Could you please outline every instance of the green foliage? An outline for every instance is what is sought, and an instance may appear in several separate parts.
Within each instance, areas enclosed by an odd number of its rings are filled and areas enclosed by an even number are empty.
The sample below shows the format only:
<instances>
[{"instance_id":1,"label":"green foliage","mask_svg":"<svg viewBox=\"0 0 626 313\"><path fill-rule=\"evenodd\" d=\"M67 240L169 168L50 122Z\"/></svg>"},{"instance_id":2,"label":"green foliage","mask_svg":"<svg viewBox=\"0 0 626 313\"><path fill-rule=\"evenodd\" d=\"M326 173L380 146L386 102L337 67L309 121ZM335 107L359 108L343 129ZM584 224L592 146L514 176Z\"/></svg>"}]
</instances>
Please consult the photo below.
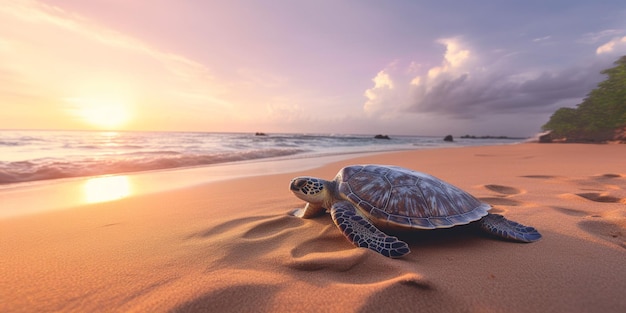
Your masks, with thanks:
<instances>
[{"instance_id":1,"label":"green foliage","mask_svg":"<svg viewBox=\"0 0 626 313\"><path fill-rule=\"evenodd\" d=\"M597 88L591 91L583 101L577 108L560 108L553 114L548 122L542 126L543 131L551 130L553 137L567 138L568 140L581 141L599 141L610 140L615 129L626 126L626 56L623 56L615 62L616 66L612 68L604 70L600 73L608 75L606 80L598 84Z\"/></svg>"},{"instance_id":2,"label":"green foliage","mask_svg":"<svg viewBox=\"0 0 626 313\"><path fill-rule=\"evenodd\" d=\"M547 123L541 128L544 130L551 130L553 134L557 137L565 137L571 134L576 133L579 128L580 123L579 119L579 115L576 109L570 108L560 108L552 115L548 123Z\"/></svg>"}]
</instances>

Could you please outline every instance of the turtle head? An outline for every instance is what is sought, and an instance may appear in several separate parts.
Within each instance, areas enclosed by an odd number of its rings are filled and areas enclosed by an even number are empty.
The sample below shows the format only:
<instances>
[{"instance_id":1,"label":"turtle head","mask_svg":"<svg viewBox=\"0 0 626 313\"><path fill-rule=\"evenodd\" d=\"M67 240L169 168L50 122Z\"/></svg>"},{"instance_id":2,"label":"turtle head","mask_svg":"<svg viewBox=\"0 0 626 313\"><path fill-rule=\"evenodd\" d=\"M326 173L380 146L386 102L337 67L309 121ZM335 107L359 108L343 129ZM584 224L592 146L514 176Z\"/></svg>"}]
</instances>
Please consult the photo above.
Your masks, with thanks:
<instances>
[{"instance_id":1,"label":"turtle head","mask_svg":"<svg viewBox=\"0 0 626 313\"><path fill-rule=\"evenodd\" d=\"M304 177L297 177L292 180L290 184L290 190L299 198L305 201L312 203L320 204L326 201L328 196L328 181L312 177L302 176Z\"/></svg>"}]
</instances>

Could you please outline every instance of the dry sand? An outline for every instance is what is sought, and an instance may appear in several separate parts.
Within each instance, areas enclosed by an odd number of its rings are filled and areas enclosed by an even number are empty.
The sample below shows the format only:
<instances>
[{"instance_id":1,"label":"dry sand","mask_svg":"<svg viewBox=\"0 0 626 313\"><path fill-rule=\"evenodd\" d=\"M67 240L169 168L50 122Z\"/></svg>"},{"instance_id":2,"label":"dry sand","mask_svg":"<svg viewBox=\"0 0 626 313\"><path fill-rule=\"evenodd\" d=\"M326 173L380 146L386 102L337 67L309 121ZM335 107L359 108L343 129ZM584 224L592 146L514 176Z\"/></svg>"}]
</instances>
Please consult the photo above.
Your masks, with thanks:
<instances>
[{"instance_id":1,"label":"dry sand","mask_svg":"<svg viewBox=\"0 0 626 313\"><path fill-rule=\"evenodd\" d=\"M626 145L558 145L522 144L509 146L479 147L411 151L362 157L296 173L244 178L63 210L0 220L0 312L72 311L77 312L198 312L533 312L626 312ZM287 187L292 176L309 175L331 179L342 165L359 163L394 164L433 174L469 192L495 207L491 210L518 222L536 227L544 237L536 243L524 244L503 241L483 235L470 226L404 235L413 252L403 259L389 259L366 249L353 247L332 223L328 215L306 221L286 214L303 203L291 194Z\"/></svg>"}]
</instances>

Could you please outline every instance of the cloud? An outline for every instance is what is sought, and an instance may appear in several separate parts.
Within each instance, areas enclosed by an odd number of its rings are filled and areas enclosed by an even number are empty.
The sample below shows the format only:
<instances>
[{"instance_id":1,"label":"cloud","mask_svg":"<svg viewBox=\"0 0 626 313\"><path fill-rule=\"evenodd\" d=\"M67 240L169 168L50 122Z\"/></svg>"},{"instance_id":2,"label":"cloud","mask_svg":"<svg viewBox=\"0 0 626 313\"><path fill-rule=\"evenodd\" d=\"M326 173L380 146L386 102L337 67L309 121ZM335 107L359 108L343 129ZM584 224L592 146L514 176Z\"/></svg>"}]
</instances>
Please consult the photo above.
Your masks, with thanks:
<instances>
[{"instance_id":1,"label":"cloud","mask_svg":"<svg viewBox=\"0 0 626 313\"><path fill-rule=\"evenodd\" d=\"M67 12L60 8L35 1L23 0L18 0L0 9L22 20L34 23L38 23L64 29L73 33L79 34L88 39L98 41L108 46L138 52L152 57L160 62L173 73L188 78L190 77L207 76L208 71L206 67L199 63L179 55L158 50L143 42L132 37L110 30L81 17Z\"/></svg>"},{"instance_id":2,"label":"cloud","mask_svg":"<svg viewBox=\"0 0 626 313\"><path fill-rule=\"evenodd\" d=\"M596 54L603 54L615 52L618 50L626 50L626 36L620 38L618 37L614 38L608 42L600 46L596 49Z\"/></svg>"},{"instance_id":3,"label":"cloud","mask_svg":"<svg viewBox=\"0 0 626 313\"><path fill-rule=\"evenodd\" d=\"M581 98L592 89L597 81L589 78L598 76L595 69L582 67L553 71L547 71L533 77L521 79L516 73L504 71L474 71L450 77L433 82L429 86L415 89L413 94L412 101L407 109L411 112L433 112L460 118L472 118L480 115L494 113L539 112L546 112L552 110L552 105L564 99Z\"/></svg>"},{"instance_id":4,"label":"cloud","mask_svg":"<svg viewBox=\"0 0 626 313\"><path fill-rule=\"evenodd\" d=\"M536 42L541 42L546 41L551 39L551 36L549 35L547 36L536 38L535 38L531 41Z\"/></svg>"},{"instance_id":5,"label":"cloud","mask_svg":"<svg viewBox=\"0 0 626 313\"><path fill-rule=\"evenodd\" d=\"M271 120L277 121L288 122L300 121L304 116L304 120L311 116L307 116L299 105L293 103L289 98L283 96L279 96L272 99L267 103L266 107L266 111L267 117Z\"/></svg>"},{"instance_id":6,"label":"cloud","mask_svg":"<svg viewBox=\"0 0 626 313\"><path fill-rule=\"evenodd\" d=\"M440 39L436 42L447 47L441 65L430 68L427 73L427 79L433 80L442 75L447 75L463 71L470 61L471 53L469 49L461 42L459 38L449 38L445 39ZM417 85L422 81L422 77L416 76L412 81L413 84Z\"/></svg>"},{"instance_id":7,"label":"cloud","mask_svg":"<svg viewBox=\"0 0 626 313\"><path fill-rule=\"evenodd\" d=\"M381 70L372 80L374 83L374 87L366 90L364 94L367 99L368 99L364 106L365 113L372 114L392 108L394 105L393 101L398 94L395 89L394 85L395 85L390 76L389 71L393 69L393 65L387 69Z\"/></svg>"},{"instance_id":8,"label":"cloud","mask_svg":"<svg viewBox=\"0 0 626 313\"><path fill-rule=\"evenodd\" d=\"M608 29L596 32L591 32L583 34L581 38L577 41L584 44L595 44L602 41L606 40L606 38L613 38L620 35L624 33L624 30L618 29Z\"/></svg>"},{"instance_id":9,"label":"cloud","mask_svg":"<svg viewBox=\"0 0 626 313\"><path fill-rule=\"evenodd\" d=\"M416 115L431 114L460 119L475 119L492 114L547 113L553 111L557 105L578 103L602 78L599 72L607 66L606 60L594 60L573 66L558 68L543 68L535 66L514 53L485 51L474 47L460 38L451 38L436 41L446 47L440 64L425 68L420 75L411 77L401 76L402 71L391 72L386 69L380 72L377 77L384 73L397 75L385 78L394 82L394 89L375 87L366 92L369 97L363 109L369 113L391 107L398 114L412 113Z\"/></svg>"},{"instance_id":10,"label":"cloud","mask_svg":"<svg viewBox=\"0 0 626 313\"><path fill-rule=\"evenodd\" d=\"M210 103L223 106L225 100L219 99L225 88L212 74L206 66L182 55L157 48L142 40L112 30L93 21L54 6L35 1L16 0L0 7L0 14L7 29L0 31L0 36L5 36L0 45L0 55L7 63L15 65L13 70L35 87L46 86L56 88L55 92L65 97L81 96L75 94L79 86L88 82L100 79L100 85L103 86L102 80L116 81L131 85L146 97L176 97L183 95L185 99L193 98L205 104ZM54 79L54 75L64 72L64 80Z\"/></svg>"}]
</instances>

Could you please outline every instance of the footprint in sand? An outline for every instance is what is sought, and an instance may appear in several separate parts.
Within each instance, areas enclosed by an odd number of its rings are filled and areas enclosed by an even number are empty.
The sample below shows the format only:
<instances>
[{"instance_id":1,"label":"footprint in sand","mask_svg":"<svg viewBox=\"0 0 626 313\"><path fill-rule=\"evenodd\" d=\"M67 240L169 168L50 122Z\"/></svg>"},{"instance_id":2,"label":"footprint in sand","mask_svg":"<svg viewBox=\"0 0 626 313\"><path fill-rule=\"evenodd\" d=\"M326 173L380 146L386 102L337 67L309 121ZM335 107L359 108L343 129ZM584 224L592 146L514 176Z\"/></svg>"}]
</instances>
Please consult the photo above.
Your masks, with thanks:
<instances>
[{"instance_id":1,"label":"footprint in sand","mask_svg":"<svg viewBox=\"0 0 626 313\"><path fill-rule=\"evenodd\" d=\"M560 207L553 206L555 207L550 207L561 213L572 216L589 216L589 213L581 210L572 209Z\"/></svg>"},{"instance_id":2,"label":"footprint in sand","mask_svg":"<svg viewBox=\"0 0 626 313\"><path fill-rule=\"evenodd\" d=\"M506 186L500 185L491 184L483 186L487 189L495 192L498 193L506 195L516 195L522 193L522 190L521 190L517 188Z\"/></svg>"},{"instance_id":3,"label":"footprint in sand","mask_svg":"<svg viewBox=\"0 0 626 313\"><path fill-rule=\"evenodd\" d=\"M558 178L557 176L545 175L525 175L520 177L535 179L553 179Z\"/></svg>"},{"instance_id":4,"label":"footprint in sand","mask_svg":"<svg viewBox=\"0 0 626 313\"><path fill-rule=\"evenodd\" d=\"M622 190L626 189L626 177L625 175L609 173L610 174L605 174L594 177L596 182L602 183L606 189L613 190Z\"/></svg>"},{"instance_id":5,"label":"footprint in sand","mask_svg":"<svg viewBox=\"0 0 626 313\"><path fill-rule=\"evenodd\" d=\"M609 195L605 193L597 193L593 192L591 193L578 193L577 195L584 198L595 202L608 203L615 203L626 202L626 200L622 199Z\"/></svg>"},{"instance_id":6,"label":"footprint in sand","mask_svg":"<svg viewBox=\"0 0 626 313\"><path fill-rule=\"evenodd\" d=\"M520 194L526 191L517 188L508 186L493 184L483 185L483 187L491 191L500 194L495 197L482 197L478 199L491 205L512 206L517 206L521 205L521 202L510 198L511 197Z\"/></svg>"},{"instance_id":7,"label":"footprint in sand","mask_svg":"<svg viewBox=\"0 0 626 313\"><path fill-rule=\"evenodd\" d=\"M620 174L616 174L608 173L610 174L606 174L602 175L602 177L609 178L619 178L624 177Z\"/></svg>"},{"instance_id":8,"label":"footprint in sand","mask_svg":"<svg viewBox=\"0 0 626 313\"><path fill-rule=\"evenodd\" d=\"M479 200L483 202L487 203L493 206L495 205L510 206L520 206L521 202L516 200L506 198L494 197L480 197Z\"/></svg>"},{"instance_id":9,"label":"footprint in sand","mask_svg":"<svg viewBox=\"0 0 626 313\"><path fill-rule=\"evenodd\" d=\"M623 248L626 249L626 229L617 224L611 222L600 220L585 220L578 223L580 228L589 233L607 241L614 243Z\"/></svg>"},{"instance_id":10,"label":"footprint in sand","mask_svg":"<svg viewBox=\"0 0 626 313\"><path fill-rule=\"evenodd\" d=\"M623 178L624 176L620 174L610 173L589 177L585 179L575 181L579 186L579 190L584 192L575 193L576 195L591 201L603 203L622 203L626 204L626 198L622 190L626 189L626 182Z\"/></svg>"}]
</instances>

